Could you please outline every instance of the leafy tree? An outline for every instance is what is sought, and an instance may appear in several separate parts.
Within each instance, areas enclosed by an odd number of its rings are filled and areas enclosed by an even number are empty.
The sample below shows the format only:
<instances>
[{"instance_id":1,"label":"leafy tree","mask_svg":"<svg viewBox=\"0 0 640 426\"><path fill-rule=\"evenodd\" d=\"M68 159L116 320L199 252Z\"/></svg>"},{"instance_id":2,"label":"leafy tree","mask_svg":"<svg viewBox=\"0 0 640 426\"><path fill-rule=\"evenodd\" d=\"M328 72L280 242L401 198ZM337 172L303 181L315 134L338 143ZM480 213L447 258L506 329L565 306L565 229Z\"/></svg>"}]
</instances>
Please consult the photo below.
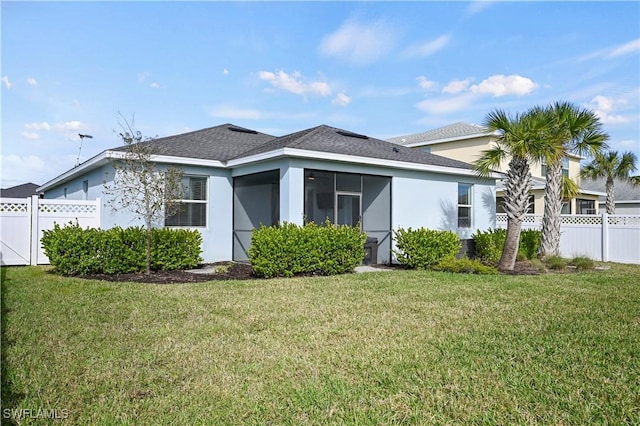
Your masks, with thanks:
<instances>
[{"instance_id":1,"label":"leafy tree","mask_svg":"<svg viewBox=\"0 0 640 426\"><path fill-rule=\"evenodd\" d=\"M558 101L544 109L543 114L546 122L545 131L547 140L553 145L553 149L545 158L547 166L546 171L546 181L544 201L544 211L542 224L541 253L542 257L550 256L559 254L560 233L562 202L562 184L563 180L562 167L562 159L570 153L576 153L582 155L594 155L607 147L606 142L609 136L603 131L598 117L591 110L580 108L568 102Z\"/></svg>"},{"instance_id":2,"label":"leafy tree","mask_svg":"<svg viewBox=\"0 0 640 426\"><path fill-rule=\"evenodd\" d=\"M530 166L532 162L539 161L547 155L551 148L544 136L545 117L542 109L535 107L524 113L512 117L503 111L497 110L489 113L485 119L485 126L491 131L498 131L498 136L495 147L483 152L481 157L474 163L474 168L479 175L486 176L499 167L503 161L509 160L504 192L504 208L508 219L506 239L498 266L499 270L513 270L517 256L523 217L526 213L529 206L529 193L531 185L531 177Z\"/></svg>"},{"instance_id":3,"label":"leafy tree","mask_svg":"<svg viewBox=\"0 0 640 426\"><path fill-rule=\"evenodd\" d=\"M174 200L180 199L183 191L182 182L182 171L172 166L161 168L153 161L154 147L150 138L144 139L141 133L135 129L135 124L133 116L129 122L120 114L120 119L118 123L121 129L117 134L124 144L119 162L114 163L115 172L113 181L105 185L105 194L112 196L108 202L114 212L122 209L132 213L144 221L146 232L146 273L151 274L151 254L152 226L178 210L180 204Z\"/></svg>"},{"instance_id":4,"label":"leafy tree","mask_svg":"<svg viewBox=\"0 0 640 426\"><path fill-rule=\"evenodd\" d=\"M635 185L640 185L640 177L630 175L637 170L636 160L637 161L636 155L630 151L620 154L616 151L609 151L602 153L597 153L591 162L584 166L581 170L580 174L582 178L595 179L606 178L606 210L607 214L615 214L615 192L614 183L615 179L629 182Z\"/></svg>"}]
</instances>

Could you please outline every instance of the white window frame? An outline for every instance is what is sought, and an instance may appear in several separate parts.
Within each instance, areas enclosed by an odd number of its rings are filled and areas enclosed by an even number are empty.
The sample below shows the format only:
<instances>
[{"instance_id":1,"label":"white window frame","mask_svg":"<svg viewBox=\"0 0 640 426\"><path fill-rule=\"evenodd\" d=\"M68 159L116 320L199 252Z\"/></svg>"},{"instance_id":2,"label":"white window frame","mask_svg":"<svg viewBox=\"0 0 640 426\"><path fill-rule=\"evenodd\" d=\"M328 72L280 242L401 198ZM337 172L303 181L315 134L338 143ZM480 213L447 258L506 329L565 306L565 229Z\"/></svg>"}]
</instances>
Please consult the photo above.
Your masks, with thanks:
<instances>
[{"instance_id":1,"label":"white window frame","mask_svg":"<svg viewBox=\"0 0 640 426\"><path fill-rule=\"evenodd\" d=\"M165 217L165 227L170 228L191 228L204 229L208 228L209 220L209 210L208 206L209 200L209 176L201 175L183 175L183 179L188 179L195 178L204 179L205 185L205 192L204 190L205 200L200 200L184 199L174 200L174 201L180 204L205 204L205 222L204 226L188 225L167 225L167 217Z\"/></svg>"},{"instance_id":2,"label":"white window frame","mask_svg":"<svg viewBox=\"0 0 640 426\"><path fill-rule=\"evenodd\" d=\"M457 182L457 208L456 212L458 212L460 207L469 209L469 222L468 226L460 226L460 219L459 214L457 218L458 223L457 224L459 229L468 229L473 227L473 222L474 218L473 211L473 192L474 184L465 182ZM468 185L468 204L459 204L460 194L460 185Z\"/></svg>"}]
</instances>

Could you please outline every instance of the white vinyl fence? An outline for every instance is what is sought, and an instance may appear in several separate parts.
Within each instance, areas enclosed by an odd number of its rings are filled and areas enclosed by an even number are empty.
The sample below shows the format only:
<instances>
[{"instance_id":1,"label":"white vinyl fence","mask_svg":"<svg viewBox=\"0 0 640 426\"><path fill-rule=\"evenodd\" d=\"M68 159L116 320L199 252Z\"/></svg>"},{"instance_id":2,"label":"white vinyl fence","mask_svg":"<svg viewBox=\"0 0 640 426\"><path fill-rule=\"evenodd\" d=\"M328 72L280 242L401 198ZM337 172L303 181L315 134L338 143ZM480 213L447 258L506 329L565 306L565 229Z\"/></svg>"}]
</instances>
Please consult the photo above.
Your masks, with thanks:
<instances>
[{"instance_id":1,"label":"white vinyl fence","mask_svg":"<svg viewBox=\"0 0 640 426\"><path fill-rule=\"evenodd\" d=\"M562 215L560 250L561 256L571 258L579 256L587 256L594 260L633 264L640 264L640 215L608 215L604 213L599 215ZM542 215L526 215L523 224L523 229L541 229ZM496 227L505 229L507 225L507 214L496 214Z\"/></svg>"},{"instance_id":2,"label":"white vinyl fence","mask_svg":"<svg viewBox=\"0 0 640 426\"><path fill-rule=\"evenodd\" d=\"M55 222L62 226L70 222L77 223L83 228L99 228L101 220L101 203L100 199L93 201L79 201L44 199L34 196L30 198L0 198L0 262L1 266L10 265L32 265L49 263L40 243L44 230L53 229Z\"/></svg>"}]
</instances>

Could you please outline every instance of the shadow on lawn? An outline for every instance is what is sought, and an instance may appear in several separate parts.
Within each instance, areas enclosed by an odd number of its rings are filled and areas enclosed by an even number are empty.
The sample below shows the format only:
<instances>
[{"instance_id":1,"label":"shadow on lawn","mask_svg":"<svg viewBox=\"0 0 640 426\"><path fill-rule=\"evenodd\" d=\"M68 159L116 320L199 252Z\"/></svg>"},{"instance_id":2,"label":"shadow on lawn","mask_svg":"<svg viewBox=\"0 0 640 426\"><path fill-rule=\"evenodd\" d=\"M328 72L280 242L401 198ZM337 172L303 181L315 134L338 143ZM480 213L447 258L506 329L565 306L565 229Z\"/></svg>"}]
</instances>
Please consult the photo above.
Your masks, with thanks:
<instances>
[{"instance_id":1,"label":"shadow on lawn","mask_svg":"<svg viewBox=\"0 0 640 426\"><path fill-rule=\"evenodd\" d=\"M3 355L0 363L1 391L2 410L9 409L16 409L25 396L24 394L16 393L12 384L8 376L8 370L6 362L6 356L7 350L15 343L7 339L7 315L10 311L6 306L5 300L7 288L6 284L8 280L6 274L6 267L0 267L0 280L1 284L0 293L1 310L0 315L0 325L1 344L0 351ZM6 419L2 414L2 424L17 424L11 419Z\"/></svg>"}]
</instances>

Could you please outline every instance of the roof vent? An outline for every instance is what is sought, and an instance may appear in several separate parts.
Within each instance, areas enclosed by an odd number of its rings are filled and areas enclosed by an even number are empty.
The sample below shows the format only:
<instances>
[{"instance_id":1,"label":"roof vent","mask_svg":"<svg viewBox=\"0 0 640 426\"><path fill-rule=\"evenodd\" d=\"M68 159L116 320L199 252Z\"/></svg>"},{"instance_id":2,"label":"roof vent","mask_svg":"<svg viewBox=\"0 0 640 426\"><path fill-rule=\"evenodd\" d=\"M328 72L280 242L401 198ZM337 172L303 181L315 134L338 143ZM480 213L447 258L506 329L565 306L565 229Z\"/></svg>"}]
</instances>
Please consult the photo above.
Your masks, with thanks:
<instances>
[{"instance_id":1,"label":"roof vent","mask_svg":"<svg viewBox=\"0 0 640 426\"><path fill-rule=\"evenodd\" d=\"M258 132L254 130L243 128L232 126L231 126L227 128L231 131L243 133L253 134L257 134Z\"/></svg>"},{"instance_id":2,"label":"roof vent","mask_svg":"<svg viewBox=\"0 0 640 426\"><path fill-rule=\"evenodd\" d=\"M359 134L354 133L346 131L338 130L337 133L343 136L352 137L362 139L369 139L369 137L365 135Z\"/></svg>"},{"instance_id":3,"label":"roof vent","mask_svg":"<svg viewBox=\"0 0 640 426\"><path fill-rule=\"evenodd\" d=\"M396 147L393 147L393 152L398 153L401 151Z\"/></svg>"}]
</instances>

